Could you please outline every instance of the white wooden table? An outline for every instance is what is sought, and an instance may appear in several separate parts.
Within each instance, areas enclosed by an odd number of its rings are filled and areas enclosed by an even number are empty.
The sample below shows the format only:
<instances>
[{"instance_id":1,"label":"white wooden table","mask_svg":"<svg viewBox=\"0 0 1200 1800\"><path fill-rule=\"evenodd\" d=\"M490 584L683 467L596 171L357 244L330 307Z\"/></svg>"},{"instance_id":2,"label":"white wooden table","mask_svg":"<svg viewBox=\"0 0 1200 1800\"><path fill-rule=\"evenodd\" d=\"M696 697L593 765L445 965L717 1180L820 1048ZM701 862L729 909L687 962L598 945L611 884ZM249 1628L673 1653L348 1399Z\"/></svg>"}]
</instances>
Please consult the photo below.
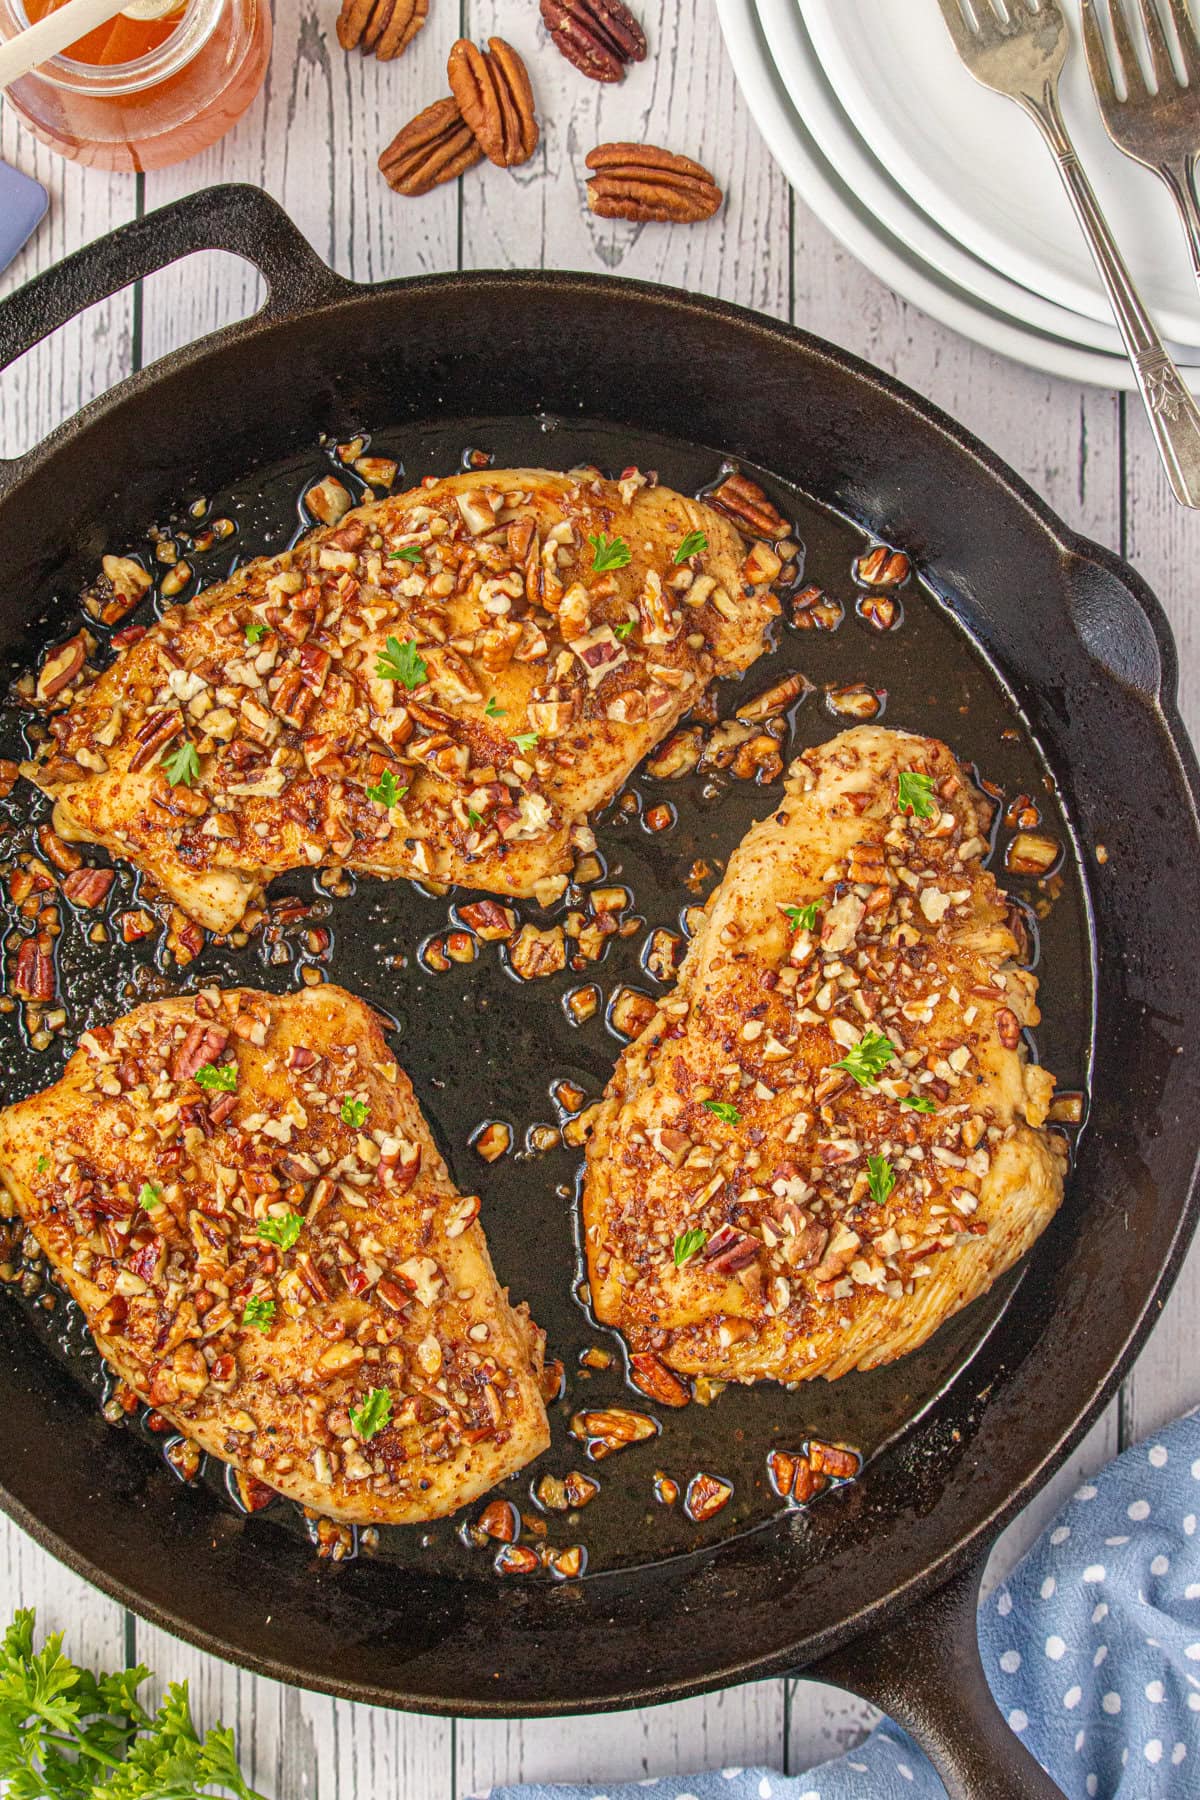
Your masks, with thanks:
<instances>
[{"instance_id":1,"label":"white wooden table","mask_svg":"<svg viewBox=\"0 0 1200 1800\"><path fill-rule=\"evenodd\" d=\"M0 105L0 155L41 179L51 191L51 215L0 284L2 293L90 238L188 191L219 181L250 180L272 192L332 266L361 282L457 267L556 265L634 275L722 296L793 321L865 356L931 397L997 449L1073 526L1128 556L1164 601L1180 646L1185 718L1200 724L1200 597L1190 558L1200 567L1200 520L1174 505L1136 401L1052 380L978 349L910 308L839 247L793 195L766 153L734 82L709 0L633 0L650 36L651 57L614 90L584 81L545 41L534 0L433 0L428 27L397 64L345 56L332 31L338 0L277 0L276 44L266 92L235 132L195 162L140 179L85 172L45 154ZM64 1627L76 1660L149 1662L161 1680L189 1677L198 1718L235 1724L250 1781L279 1800L448 1800L522 1777L609 1780L755 1762L796 1770L849 1746L871 1720L868 1707L814 1683L770 1681L671 1706L592 1719L513 1724L422 1719L329 1700L243 1674L154 1630L66 1572L7 1521L0 1521L0 1610L33 1603L47 1627ZM238 259L215 254L182 263L95 309L0 379L0 454L14 454L125 374L257 305L258 278ZM405 119L445 91L444 62L453 39L502 32L529 60L543 126L537 158L515 174L485 167L417 202L393 196L375 170L376 155ZM1081 1473L1200 1400L1200 1246L1196 1249L1133 1376L1052 1489L1004 1537L992 1569L1008 1566ZM726 209L707 226L637 228L595 220L582 206L581 160L596 142L624 138L664 144L704 160L727 190Z\"/></svg>"}]
</instances>

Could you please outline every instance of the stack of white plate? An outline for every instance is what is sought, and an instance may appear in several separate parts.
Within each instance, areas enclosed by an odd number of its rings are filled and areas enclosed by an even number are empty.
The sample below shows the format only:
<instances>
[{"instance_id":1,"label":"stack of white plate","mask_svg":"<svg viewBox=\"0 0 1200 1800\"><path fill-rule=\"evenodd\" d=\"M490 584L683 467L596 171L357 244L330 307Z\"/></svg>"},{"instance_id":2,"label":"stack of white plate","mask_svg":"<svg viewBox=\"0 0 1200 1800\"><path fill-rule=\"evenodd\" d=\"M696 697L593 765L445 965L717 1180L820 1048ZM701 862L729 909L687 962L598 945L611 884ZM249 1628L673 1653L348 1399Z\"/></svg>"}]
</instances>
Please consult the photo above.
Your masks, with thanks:
<instances>
[{"instance_id":1,"label":"stack of white plate","mask_svg":"<svg viewBox=\"0 0 1200 1800\"><path fill-rule=\"evenodd\" d=\"M724 36L742 88L768 147L796 190L843 244L900 294L963 334L1045 372L1109 387L1132 388L1133 378L1087 248L1041 136L1016 105L976 85L955 54L936 0L716 0ZM1062 105L1080 154L1135 279L1189 384L1200 393L1200 303L1175 206L1157 178L1116 151L1106 136L1092 96L1079 33L1079 0L1061 0L1073 22L1074 41L1062 82Z\"/></svg>"}]
</instances>

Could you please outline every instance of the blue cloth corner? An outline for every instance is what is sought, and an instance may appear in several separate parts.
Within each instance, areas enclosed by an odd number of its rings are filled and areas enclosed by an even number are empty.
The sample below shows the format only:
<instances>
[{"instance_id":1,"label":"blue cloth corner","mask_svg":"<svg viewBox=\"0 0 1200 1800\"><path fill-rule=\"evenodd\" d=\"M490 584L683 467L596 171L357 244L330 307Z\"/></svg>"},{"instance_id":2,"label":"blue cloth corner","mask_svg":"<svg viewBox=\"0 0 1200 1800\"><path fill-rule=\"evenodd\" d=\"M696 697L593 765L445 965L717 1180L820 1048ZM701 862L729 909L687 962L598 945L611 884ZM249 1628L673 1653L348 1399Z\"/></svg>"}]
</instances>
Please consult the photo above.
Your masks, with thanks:
<instances>
[{"instance_id":1,"label":"blue cloth corner","mask_svg":"<svg viewBox=\"0 0 1200 1800\"><path fill-rule=\"evenodd\" d=\"M978 1618L981 1655L993 1693L1009 1722L1071 1800L1185 1800L1200 1795L1200 1421L1198 1410L1120 1456L1093 1481L1082 1485L1008 1579L983 1605ZM945 1800L945 1791L930 1764L904 1732L886 1720L854 1751L795 1776L761 1768L723 1770L590 1787L559 1783L496 1788L490 1800Z\"/></svg>"}]
</instances>

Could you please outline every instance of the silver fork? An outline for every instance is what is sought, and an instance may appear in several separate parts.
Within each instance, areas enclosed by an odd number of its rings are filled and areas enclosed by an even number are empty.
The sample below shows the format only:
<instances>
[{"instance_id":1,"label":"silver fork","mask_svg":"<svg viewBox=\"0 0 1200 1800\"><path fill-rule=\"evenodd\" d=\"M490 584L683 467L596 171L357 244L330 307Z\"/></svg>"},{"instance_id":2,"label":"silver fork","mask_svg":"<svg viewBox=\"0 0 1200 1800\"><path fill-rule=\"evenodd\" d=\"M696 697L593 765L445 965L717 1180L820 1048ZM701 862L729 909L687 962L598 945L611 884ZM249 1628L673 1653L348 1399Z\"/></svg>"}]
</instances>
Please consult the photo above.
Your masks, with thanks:
<instances>
[{"instance_id":1,"label":"silver fork","mask_svg":"<svg viewBox=\"0 0 1200 1800\"><path fill-rule=\"evenodd\" d=\"M1058 100L1058 84L1068 45L1068 27L1056 0L951 0L938 1L962 62L982 85L1017 101L1037 125L1050 148L1105 287L1135 374L1169 481L1177 498L1187 506L1200 508L1200 411L1184 384L1138 294L1067 132Z\"/></svg>"},{"instance_id":2,"label":"silver fork","mask_svg":"<svg viewBox=\"0 0 1200 1800\"><path fill-rule=\"evenodd\" d=\"M1084 42L1093 89L1105 128L1116 147L1157 174L1171 192L1181 216L1196 277L1200 284L1200 216L1195 187L1195 159L1200 146L1200 45L1186 0L1165 0L1177 38L1188 86L1179 82L1155 0L1137 0L1157 92L1152 93L1144 77L1121 0L1100 0L1108 12L1116 66L1111 65L1094 0L1082 0ZM1127 97L1121 101L1114 77L1122 76Z\"/></svg>"}]
</instances>

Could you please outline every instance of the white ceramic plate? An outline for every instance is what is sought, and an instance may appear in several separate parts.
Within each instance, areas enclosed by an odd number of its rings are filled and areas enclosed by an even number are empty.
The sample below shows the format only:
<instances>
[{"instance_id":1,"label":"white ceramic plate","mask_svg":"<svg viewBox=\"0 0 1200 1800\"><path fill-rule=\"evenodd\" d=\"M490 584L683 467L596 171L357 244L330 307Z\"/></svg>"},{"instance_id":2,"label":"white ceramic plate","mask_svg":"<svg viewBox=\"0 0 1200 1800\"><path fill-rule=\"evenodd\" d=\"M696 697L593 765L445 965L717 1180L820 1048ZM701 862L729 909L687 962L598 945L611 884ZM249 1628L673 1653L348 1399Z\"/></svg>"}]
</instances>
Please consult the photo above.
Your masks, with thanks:
<instances>
[{"instance_id":1,"label":"white ceramic plate","mask_svg":"<svg viewBox=\"0 0 1200 1800\"><path fill-rule=\"evenodd\" d=\"M1096 321L1109 322L1108 303L1048 151L1035 127L1014 103L979 86L961 65L936 0L795 0L823 68L856 130L881 164L924 212L967 249L1033 292ZM1156 177L1115 150L1106 135L1093 98L1081 43L1079 0L1062 0L1074 34L1061 87L1064 114L1111 226L1145 299L1165 337L1200 345L1200 306L1174 204Z\"/></svg>"},{"instance_id":2,"label":"white ceramic plate","mask_svg":"<svg viewBox=\"0 0 1200 1800\"><path fill-rule=\"evenodd\" d=\"M1111 316L1102 324L1036 295L971 253L937 226L890 177L860 138L828 80L808 36L795 0L754 0L769 54L807 131L825 159L853 191L860 206L873 215L918 257L945 279L1013 319L1036 330L1114 355L1121 354L1120 338Z\"/></svg>"},{"instance_id":3,"label":"white ceramic plate","mask_svg":"<svg viewBox=\"0 0 1200 1800\"><path fill-rule=\"evenodd\" d=\"M937 275L935 270L913 257L907 243L888 231L859 204L855 194L822 155L793 106L772 61L752 0L716 0L718 17L738 80L767 146L792 185L837 239L898 293L942 323L993 350L1055 376L1105 387L1132 388L1133 378L1127 360L1023 327ZM1186 377L1200 392L1200 368L1187 368Z\"/></svg>"}]
</instances>

